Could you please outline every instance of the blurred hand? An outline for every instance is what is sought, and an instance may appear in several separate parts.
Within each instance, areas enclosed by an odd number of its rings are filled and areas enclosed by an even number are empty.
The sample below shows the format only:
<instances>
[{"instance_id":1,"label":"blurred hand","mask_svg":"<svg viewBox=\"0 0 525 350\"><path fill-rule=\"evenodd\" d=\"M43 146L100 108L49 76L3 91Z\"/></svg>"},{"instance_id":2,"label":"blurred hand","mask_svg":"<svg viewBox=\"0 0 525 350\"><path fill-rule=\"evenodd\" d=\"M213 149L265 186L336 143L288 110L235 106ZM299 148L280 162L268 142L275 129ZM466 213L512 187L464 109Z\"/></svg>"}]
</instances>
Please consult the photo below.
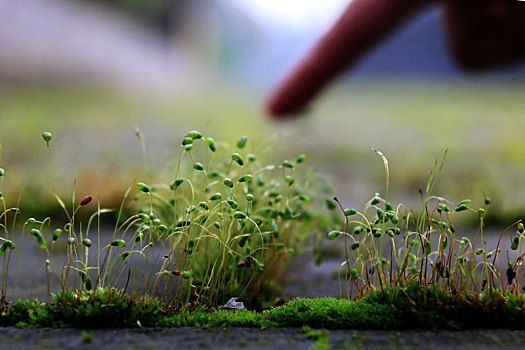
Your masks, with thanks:
<instances>
[{"instance_id":1,"label":"blurred hand","mask_svg":"<svg viewBox=\"0 0 525 350\"><path fill-rule=\"evenodd\" d=\"M371 48L414 14L435 1L429 0L353 0L330 30L316 43L312 49L292 71L272 94L266 103L265 109L269 115L280 118L287 117L304 109L329 82L358 60ZM455 59L463 69L476 70L517 62L525 58L525 1L513 0L441 0L450 46Z\"/></svg>"}]
</instances>

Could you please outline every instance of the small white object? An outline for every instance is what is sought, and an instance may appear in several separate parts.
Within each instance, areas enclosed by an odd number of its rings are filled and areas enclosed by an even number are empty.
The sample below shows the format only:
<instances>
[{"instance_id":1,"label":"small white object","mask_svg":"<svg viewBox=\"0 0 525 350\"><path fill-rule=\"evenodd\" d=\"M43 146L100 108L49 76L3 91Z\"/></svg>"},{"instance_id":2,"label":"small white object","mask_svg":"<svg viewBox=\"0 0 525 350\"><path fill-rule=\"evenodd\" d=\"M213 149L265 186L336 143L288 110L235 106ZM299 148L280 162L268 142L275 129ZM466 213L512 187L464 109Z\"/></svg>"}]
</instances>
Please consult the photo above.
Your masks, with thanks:
<instances>
[{"instance_id":1,"label":"small white object","mask_svg":"<svg viewBox=\"0 0 525 350\"><path fill-rule=\"evenodd\" d=\"M228 309L235 310L233 309L240 310L244 310L244 306L243 302L237 302L238 298L239 297L233 297L228 300L228 301L223 307L224 309Z\"/></svg>"}]
</instances>

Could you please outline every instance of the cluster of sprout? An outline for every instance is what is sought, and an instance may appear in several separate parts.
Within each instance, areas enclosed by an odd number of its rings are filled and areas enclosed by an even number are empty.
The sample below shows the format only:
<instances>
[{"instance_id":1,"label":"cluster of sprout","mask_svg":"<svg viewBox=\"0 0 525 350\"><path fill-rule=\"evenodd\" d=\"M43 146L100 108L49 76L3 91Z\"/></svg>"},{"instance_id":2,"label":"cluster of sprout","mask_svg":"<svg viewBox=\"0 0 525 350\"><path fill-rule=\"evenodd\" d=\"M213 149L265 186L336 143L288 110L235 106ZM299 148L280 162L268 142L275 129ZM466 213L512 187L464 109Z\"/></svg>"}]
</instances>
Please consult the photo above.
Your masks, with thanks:
<instances>
[{"instance_id":1,"label":"cluster of sprout","mask_svg":"<svg viewBox=\"0 0 525 350\"><path fill-rule=\"evenodd\" d=\"M67 259L56 274L63 290L88 291L103 287L119 287L138 296L153 294L169 307L175 308L198 305L217 306L232 297L239 297L257 307L274 293L285 273L288 256L299 248L300 244L314 235L322 214L313 211L316 207L312 202L321 195L323 181L313 172L304 167L306 155L300 155L293 161L285 160L276 164L267 165L256 154L246 152L248 141L246 136L241 137L233 147L225 143L219 143L197 131L190 131L182 140L177 164L170 173L169 181L148 178L129 188L117 214L116 224L110 239L104 244L100 232L100 216L112 210L97 208L85 224L76 220L78 211L92 202L92 196L87 196L78 201L73 196L71 209L56 195L57 200L67 216L67 221L63 227L52 229L50 218L39 220L28 218L22 228L22 235L28 231L42 251L49 296L51 276L57 265L53 261L53 251L60 241L65 241ZM4 233L0 238L0 255L3 259L2 282L2 299L5 305L8 268L14 244L9 238L7 216L12 211L14 223L19 209L7 207L0 194L4 209L0 217ZM135 193L132 206L136 213L125 217L127 199ZM47 144L51 139L51 133L43 133L42 138ZM137 135L142 142L142 134L137 130ZM96 230L96 240L91 239Z\"/></svg>"},{"instance_id":2,"label":"cluster of sprout","mask_svg":"<svg viewBox=\"0 0 525 350\"><path fill-rule=\"evenodd\" d=\"M343 230L330 231L328 238L333 240L341 236L344 240L346 259L341 265L346 277L345 289L340 292L350 298L364 295L367 291L378 288L384 289L388 286L403 287L412 283L418 283L422 285L437 285L448 291L457 292L474 292L478 293L488 290L510 290L514 293L519 293L520 266L525 255L522 250L522 242L524 237L524 226L521 219L508 227L501 235L495 248L489 251L484 236L484 220L491 201L488 197L484 200L484 206L476 210L472 208L472 202L468 199L453 203L444 198L430 195L443 164L436 163L430 175L422 210L416 213L402 205L394 206L388 200L389 167L387 159L380 151L374 150L383 160L386 172L387 191L384 197L377 193L367 202L362 212L351 208L344 208L336 197L335 199L343 213L345 221ZM476 247L469 238L457 234L453 219L461 212L470 212L477 216L480 222L479 237L480 247ZM512 262L507 253L507 264L502 268L499 261L502 237L514 227L518 230L511 241L511 250L520 250L517 259Z\"/></svg>"}]
</instances>

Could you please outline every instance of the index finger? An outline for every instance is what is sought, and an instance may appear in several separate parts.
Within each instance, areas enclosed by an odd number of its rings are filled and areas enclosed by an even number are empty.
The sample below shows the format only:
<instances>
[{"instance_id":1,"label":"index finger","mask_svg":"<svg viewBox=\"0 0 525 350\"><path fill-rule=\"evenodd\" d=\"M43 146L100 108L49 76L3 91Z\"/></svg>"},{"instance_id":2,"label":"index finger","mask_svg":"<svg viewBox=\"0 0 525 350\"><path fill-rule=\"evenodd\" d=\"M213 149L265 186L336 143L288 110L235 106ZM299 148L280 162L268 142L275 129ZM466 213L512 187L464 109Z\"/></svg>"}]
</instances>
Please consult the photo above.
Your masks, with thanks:
<instances>
[{"instance_id":1,"label":"index finger","mask_svg":"<svg viewBox=\"0 0 525 350\"><path fill-rule=\"evenodd\" d=\"M334 78L346 68L356 62L367 50L378 42L421 7L431 2L431 0L353 0L333 26L314 46L311 50L277 88L267 101L265 107L267 113L272 116L282 118L303 110L312 99Z\"/></svg>"}]
</instances>

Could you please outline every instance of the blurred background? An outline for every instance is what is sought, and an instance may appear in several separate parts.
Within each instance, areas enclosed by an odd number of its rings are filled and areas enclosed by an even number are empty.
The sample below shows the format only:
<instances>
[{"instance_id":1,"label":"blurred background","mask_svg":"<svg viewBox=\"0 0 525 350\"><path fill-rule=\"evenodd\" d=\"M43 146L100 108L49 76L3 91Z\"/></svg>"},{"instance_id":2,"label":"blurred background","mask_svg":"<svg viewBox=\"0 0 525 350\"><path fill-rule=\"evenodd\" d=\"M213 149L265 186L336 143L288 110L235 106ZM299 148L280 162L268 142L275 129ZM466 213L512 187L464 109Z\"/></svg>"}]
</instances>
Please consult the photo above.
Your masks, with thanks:
<instances>
[{"instance_id":1,"label":"blurred background","mask_svg":"<svg viewBox=\"0 0 525 350\"><path fill-rule=\"evenodd\" d=\"M106 206L118 206L127 187L136 179L142 180L146 169L160 169L179 154L181 136L193 128L218 140L233 141L246 134L252 145L277 138L274 145L280 159L306 153L312 166L327 174L344 205L360 208L375 192L384 192L384 172L381 160L370 150L370 146L382 150L390 160L392 201L417 204L434 162L449 150L435 193L456 202L469 197L476 206L488 195L493 199L493 224L509 223L523 215L525 208L525 148L522 143L525 120L525 64L471 76L457 70L448 53L440 10L437 6L414 18L364 59L318 100L310 114L294 122L274 123L261 114L263 98L348 4L345 0L4 0L0 2L0 127L1 155L0 166L7 172L0 185L5 197L15 204L20 193L21 205L44 214L57 206L52 191L63 196L93 194ZM144 135L148 151L144 161L135 131L138 126ZM42 131L51 131L54 137L48 149L40 137Z\"/></svg>"}]
</instances>

